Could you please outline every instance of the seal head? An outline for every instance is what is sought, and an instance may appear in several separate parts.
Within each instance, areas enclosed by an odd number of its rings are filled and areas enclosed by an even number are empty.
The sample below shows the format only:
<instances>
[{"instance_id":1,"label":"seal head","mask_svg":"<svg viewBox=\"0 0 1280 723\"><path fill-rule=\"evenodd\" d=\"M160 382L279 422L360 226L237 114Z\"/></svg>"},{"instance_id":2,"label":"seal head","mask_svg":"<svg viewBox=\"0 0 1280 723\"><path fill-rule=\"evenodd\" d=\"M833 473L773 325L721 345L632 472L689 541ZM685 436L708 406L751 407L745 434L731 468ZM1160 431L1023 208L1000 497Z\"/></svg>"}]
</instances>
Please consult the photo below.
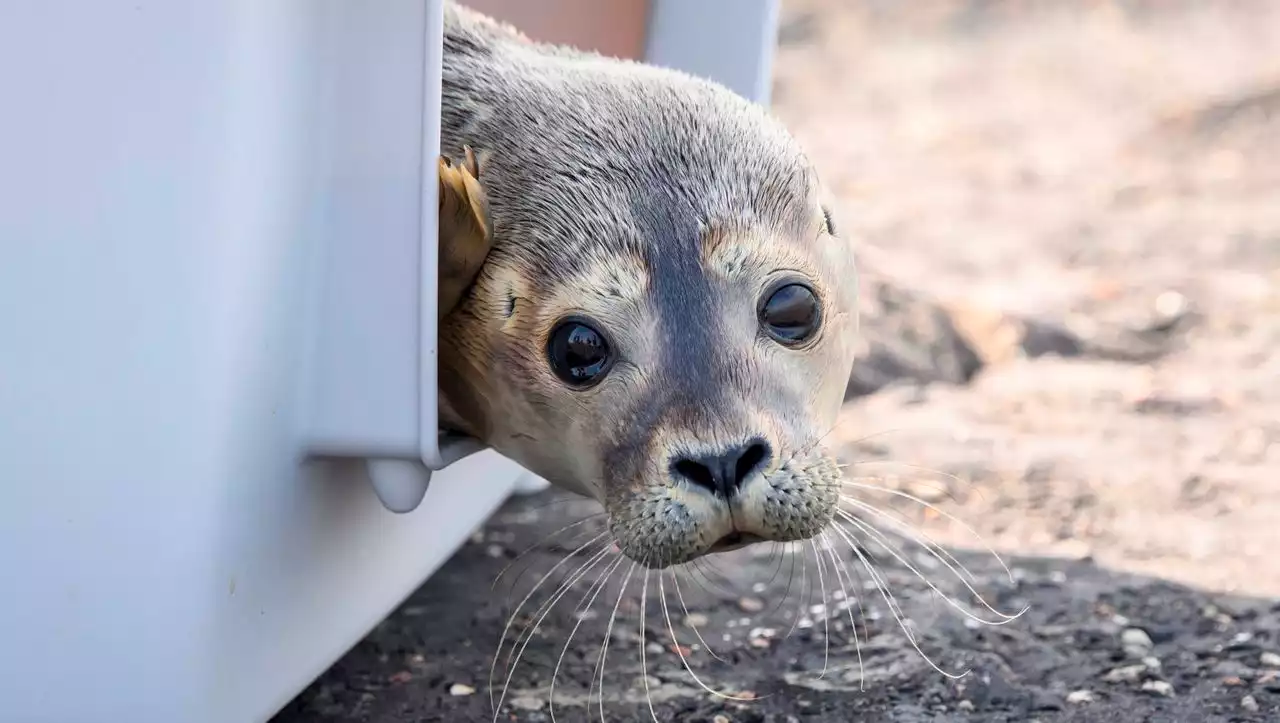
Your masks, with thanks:
<instances>
[{"instance_id":1,"label":"seal head","mask_svg":"<svg viewBox=\"0 0 1280 723\"><path fill-rule=\"evenodd\" d=\"M615 542L627 557L656 569L755 541L795 541L813 536L832 522L842 473L822 444L836 420L853 362L857 329L856 279L851 246L837 235L814 168L793 138L762 109L718 85L677 72L533 43L508 28L451 5L447 10L442 148L455 157L476 149L483 229L491 249L465 294L440 324L442 423L477 438L560 487L593 497L604 505Z\"/></svg>"}]
</instances>

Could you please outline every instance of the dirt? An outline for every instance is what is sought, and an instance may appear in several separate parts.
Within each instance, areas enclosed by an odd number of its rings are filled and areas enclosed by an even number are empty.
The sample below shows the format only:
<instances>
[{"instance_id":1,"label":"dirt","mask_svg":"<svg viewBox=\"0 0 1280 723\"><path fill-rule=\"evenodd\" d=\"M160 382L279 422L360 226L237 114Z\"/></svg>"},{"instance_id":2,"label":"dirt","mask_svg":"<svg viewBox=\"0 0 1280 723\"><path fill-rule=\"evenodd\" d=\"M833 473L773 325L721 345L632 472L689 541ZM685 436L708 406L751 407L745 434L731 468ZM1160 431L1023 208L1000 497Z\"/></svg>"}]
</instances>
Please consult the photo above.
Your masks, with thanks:
<instances>
[{"instance_id":1,"label":"dirt","mask_svg":"<svg viewBox=\"0 0 1280 723\"><path fill-rule=\"evenodd\" d=\"M824 538L831 547L749 548L647 581L618 567L593 599L596 566L543 619L515 669L499 720L598 720L601 688L606 720L717 721L1280 721L1280 234L1280 5L1269 0L981 1L791 0L785 3L774 95L775 109L814 153L837 198L839 228L861 246L867 348L851 383L844 417L830 439L841 450L867 525L906 536L900 548L870 528ZM276 721L490 721L490 664L508 618L534 582L599 529L593 504L554 491L512 501L402 607L276 717ZM587 559L581 554L555 572L511 628L518 635L560 580ZM605 638L609 643L602 686L596 663ZM562 650L552 711L547 689ZM505 665L494 676L501 695Z\"/></svg>"}]
</instances>

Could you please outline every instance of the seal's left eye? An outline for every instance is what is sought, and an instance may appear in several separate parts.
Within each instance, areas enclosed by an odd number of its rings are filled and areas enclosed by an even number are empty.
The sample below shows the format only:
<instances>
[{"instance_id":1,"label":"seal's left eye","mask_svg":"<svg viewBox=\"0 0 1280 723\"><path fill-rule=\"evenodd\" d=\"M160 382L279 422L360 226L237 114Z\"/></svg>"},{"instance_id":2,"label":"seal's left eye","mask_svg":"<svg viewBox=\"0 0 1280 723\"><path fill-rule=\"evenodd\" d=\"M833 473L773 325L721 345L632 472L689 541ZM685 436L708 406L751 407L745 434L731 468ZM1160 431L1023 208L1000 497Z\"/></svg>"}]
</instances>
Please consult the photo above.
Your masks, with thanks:
<instances>
[{"instance_id":1,"label":"seal's left eye","mask_svg":"<svg viewBox=\"0 0 1280 723\"><path fill-rule=\"evenodd\" d=\"M567 320L560 323L551 333L548 345L548 356L553 372L568 385L578 388L588 387L602 379L609 369L612 357L608 343L602 334L581 320Z\"/></svg>"},{"instance_id":2,"label":"seal's left eye","mask_svg":"<svg viewBox=\"0 0 1280 723\"><path fill-rule=\"evenodd\" d=\"M821 313L820 306L815 294L808 286L798 283L789 283L775 289L762 303L759 310L759 319L762 326L776 341L788 345L797 345L810 338L819 328Z\"/></svg>"}]
</instances>

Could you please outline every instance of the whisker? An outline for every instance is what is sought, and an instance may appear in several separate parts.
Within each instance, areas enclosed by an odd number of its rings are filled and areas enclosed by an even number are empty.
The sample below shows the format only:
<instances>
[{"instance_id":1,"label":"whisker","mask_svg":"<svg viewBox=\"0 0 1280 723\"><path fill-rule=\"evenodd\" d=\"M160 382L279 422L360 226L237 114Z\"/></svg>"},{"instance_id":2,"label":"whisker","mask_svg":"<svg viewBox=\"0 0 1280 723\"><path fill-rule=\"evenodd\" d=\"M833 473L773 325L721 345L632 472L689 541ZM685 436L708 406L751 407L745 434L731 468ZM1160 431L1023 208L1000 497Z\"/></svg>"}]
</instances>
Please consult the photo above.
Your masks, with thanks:
<instances>
[{"instance_id":1,"label":"whisker","mask_svg":"<svg viewBox=\"0 0 1280 723\"><path fill-rule=\"evenodd\" d=\"M851 598L849 592L841 575L841 570L844 569L847 577L847 569L839 563L839 558L833 545L824 545L831 559L833 568L841 587L843 598L840 606L844 607L849 619L851 633L854 643L860 671L860 690L865 690L865 671L860 644L858 638L857 627L853 616ZM822 535L826 538L826 531Z\"/></svg>"},{"instance_id":2,"label":"whisker","mask_svg":"<svg viewBox=\"0 0 1280 723\"><path fill-rule=\"evenodd\" d=\"M555 723L554 706L554 690L559 670L569 647L583 621L586 617L584 613L594 606L595 601L603 590L608 579L621 565L625 558L619 555L614 561L606 565L603 571L584 595L585 607L580 606L576 613L576 620L568 636L555 665L548 692L548 712L552 722Z\"/></svg>"},{"instance_id":3,"label":"whisker","mask_svg":"<svg viewBox=\"0 0 1280 723\"><path fill-rule=\"evenodd\" d=\"M624 579L610 616L602 642L601 652L597 662L597 671L599 675L599 709L601 723L605 722L604 701L604 674L608 648L612 632L623 597L631 579L637 567L637 563L633 561ZM590 700L590 692L588 698L588 705ZM593 674L593 686L595 676Z\"/></svg>"},{"instance_id":4,"label":"whisker","mask_svg":"<svg viewBox=\"0 0 1280 723\"><path fill-rule=\"evenodd\" d=\"M958 679L968 674L968 670L960 674L949 673L938 666L920 647L916 638L907 625L904 614L889 587L887 579L882 576L868 560L852 539L849 533L838 525L833 525L830 529L835 530L838 535L848 543L852 551L861 561L875 582L882 596L911 645L932 668L941 674L952 679Z\"/></svg>"},{"instance_id":5,"label":"whisker","mask_svg":"<svg viewBox=\"0 0 1280 723\"><path fill-rule=\"evenodd\" d=\"M541 613L528 629L527 633L517 638L518 652L513 644L514 658L508 658L508 671L501 695L494 710L494 722L496 722L510 685L511 680L522 656L537 630L558 601L586 574L612 551L608 546L596 553L573 574L540 609ZM523 644L518 643L523 637Z\"/></svg>"},{"instance_id":6,"label":"whisker","mask_svg":"<svg viewBox=\"0 0 1280 723\"><path fill-rule=\"evenodd\" d=\"M811 603L813 590L811 582L808 577L807 570L807 551L802 543L800 547L801 553L799 556L801 563L802 582L801 584L802 588L807 588L807 595L798 601L798 606L791 626L783 639L788 639L795 631L807 608L806 603Z\"/></svg>"},{"instance_id":7,"label":"whisker","mask_svg":"<svg viewBox=\"0 0 1280 723\"><path fill-rule=\"evenodd\" d=\"M785 555L790 561L790 567L787 586L783 594L779 598L778 603L767 613L767 617L771 617L777 614L789 597L794 580L796 556L793 551L789 546L789 544L775 543L780 548L785 551ZM773 582L771 578L770 584Z\"/></svg>"},{"instance_id":8,"label":"whisker","mask_svg":"<svg viewBox=\"0 0 1280 723\"><path fill-rule=\"evenodd\" d=\"M982 488L975 481L962 478L955 474L938 469L925 466L888 459L866 459L843 464L841 468L871 465L894 465L917 471L938 475L959 485L972 490L983 500ZM954 496L947 490L938 490L954 500Z\"/></svg>"},{"instance_id":9,"label":"whisker","mask_svg":"<svg viewBox=\"0 0 1280 723\"><path fill-rule=\"evenodd\" d=\"M678 576L677 572L673 571L672 578L675 589L683 611L685 616L685 624L689 626L693 631L699 642L711 657L721 662L728 662L716 654L703 638L697 626L693 624L689 621L690 615L678 581Z\"/></svg>"},{"instance_id":10,"label":"whisker","mask_svg":"<svg viewBox=\"0 0 1280 723\"><path fill-rule=\"evenodd\" d=\"M646 694L646 701L654 723L661 723L657 716L654 708L647 669L647 640L646 631L647 619L646 604L650 570L646 566L644 577L644 583L641 594L640 641L640 654L642 666L642 678Z\"/></svg>"},{"instance_id":11,"label":"whisker","mask_svg":"<svg viewBox=\"0 0 1280 723\"><path fill-rule=\"evenodd\" d=\"M829 616L827 612L827 595L823 571L824 563L814 538L810 538L810 543L813 549L817 565L817 572L821 588L822 600L822 611L824 630L824 663L822 671L818 677L819 681L825 676L829 665L830 643Z\"/></svg>"},{"instance_id":12,"label":"whisker","mask_svg":"<svg viewBox=\"0 0 1280 723\"><path fill-rule=\"evenodd\" d=\"M703 689L713 695L727 700L744 701L754 700L754 698L736 697L713 689L706 685L694 671L688 661L676 635L667 604L664 583L664 577L659 572L659 589L663 612L666 620L669 633L675 650L686 670L695 682Z\"/></svg>"},{"instance_id":13,"label":"whisker","mask_svg":"<svg viewBox=\"0 0 1280 723\"><path fill-rule=\"evenodd\" d=\"M505 624L491 667L489 675L489 689L491 705L494 705L493 690L493 679L497 663L505 645L505 641L515 620L528 601L555 571L561 567L587 547L600 541L608 536L608 532L604 532L591 539L564 557L543 575L517 606Z\"/></svg>"},{"instance_id":14,"label":"whisker","mask_svg":"<svg viewBox=\"0 0 1280 723\"><path fill-rule=\"evenodd\" d=\"M600 512L564 526L553 532L543 537L533 544L527 547L505 565L495 578L490 590L496 589L497 583L509 570L514 564L552 538L607 513ZM519 575L512 583L513 590L519 579Z\"/></svg>"},{"instance_id":15,"label":"whisker","mask_svg":"<svg viewBox=\"0 0 1280 723\"><path fill-rule=\"evenodd\" d=\"M960 578L965 587L989 610L1004 620L998 621L986 620L963 607L940 589L914 565L908 561L899 547L891 542L878 530L872 526L841 510L840 515L848 522L877 541L886 551L956 610L966 617L977 622L990 625L1003 625L1014 620L1026 611L1026 609L1015 615L1006 615L994 609L983 597L943 556L934 556Z\"/></svg>"},{"instance_id":16,"label":"whisker","mask_svg":"<svg viewBox=\"0 0 1280 723\"><path fill-rule=\"evenodd\" d=\"M947 520L958 525L967 532L971 533L996 560L1004 571L1010 582L1014 582L1012 571L997 552L988 544L980 533L975 529L954 515L940 508L913 495L897 490L882 489L860 484L850 484L849 486L872 491L884 492L894 496L909 500L937 514ZM840 494L842 500L856 503L861 502L850 495Z\"/></svg>"}]
</instances>

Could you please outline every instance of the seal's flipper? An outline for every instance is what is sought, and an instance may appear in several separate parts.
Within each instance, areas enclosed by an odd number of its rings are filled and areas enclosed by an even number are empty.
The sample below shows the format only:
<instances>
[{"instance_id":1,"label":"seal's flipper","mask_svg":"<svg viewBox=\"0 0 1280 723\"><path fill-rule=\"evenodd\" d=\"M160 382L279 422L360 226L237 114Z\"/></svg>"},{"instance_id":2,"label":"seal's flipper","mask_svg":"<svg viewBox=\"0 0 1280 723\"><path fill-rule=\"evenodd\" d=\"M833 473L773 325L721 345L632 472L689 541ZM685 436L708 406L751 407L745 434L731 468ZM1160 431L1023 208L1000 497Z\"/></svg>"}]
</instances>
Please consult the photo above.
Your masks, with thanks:
<instances>
[{"instance_id":1,"label":"seal's flipper","mask_svg":"<svg viewBox=\"0 0 1280 723\"><path fill-rule=\"evenodd\" d=\"M490 249L491 243L487 205L480 181L480 167L475 155L470 147L464 147L464 158L462 164L455 164L447 157L441 156L438 163L439 185L439 273L438 318L443 318L459 303L478 273Z\"/></svg>"}]
</instances>

